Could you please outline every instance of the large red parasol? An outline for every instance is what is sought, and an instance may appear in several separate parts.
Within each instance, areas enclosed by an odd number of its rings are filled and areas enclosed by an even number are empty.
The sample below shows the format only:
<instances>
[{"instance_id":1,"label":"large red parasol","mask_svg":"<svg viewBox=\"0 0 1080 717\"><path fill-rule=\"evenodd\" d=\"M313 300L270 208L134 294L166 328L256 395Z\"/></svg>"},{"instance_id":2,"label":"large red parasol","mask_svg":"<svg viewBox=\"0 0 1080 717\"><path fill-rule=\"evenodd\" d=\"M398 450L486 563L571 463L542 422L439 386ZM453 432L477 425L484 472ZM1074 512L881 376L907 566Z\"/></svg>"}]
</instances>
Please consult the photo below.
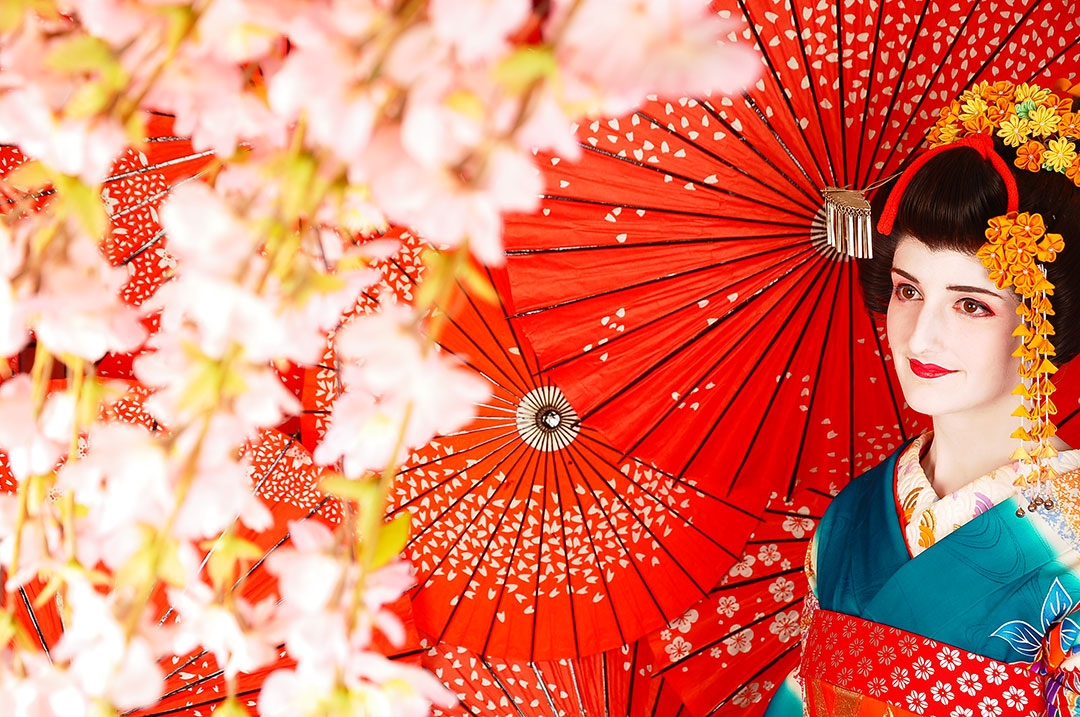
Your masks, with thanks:
<instances>
[{"instance_id":1,"label":"large red parasol","mask_svg":"<svg viewBox=\"0 0 1080 717\"><path fill-rule=\"evenodd\" d=\"M531 349L519 339L501 303L490 304L460 287L438 307L438 347L455 355L490 383L492 395L469 426L410 453L392 488L389 515L411 512L413 531L405 552L419 571L413 601L418 628L438 641L466 647L481 654L532 661L581 656L621 646L666 623L705 593L739 553L755 517L697 488L695 483L623 456L577 416L557 385L539 375ZM319 431L337 391L332 351L306 382L307 431ZM422 243L401 233L403 248L385 264L385 285L408 297L421 273ZM497 289L505 290L502 274L489 275ZM376 299L367 296L357 311L368 309Z\"/></svg>"},{"instance_id":2,"label":"large red parasol","mask_svg":"<svg viewBox=\"0 0 1080 717\"><path fill-rule=\"evenodd\" d=\"M758 513L774 490L789 496L802 475L838 469L844 479L872 465L913 431L892 372L883 334L862 307L855 263L827 244L821 191L829 187L865 188L899 170L919 146L939 105L984 78L1043 81L1080 71L1080 33L1069 0L850 3L774 2L718 2L723 11L746 19L744 33L764 54L764 75L742 97L653 101L634 115L584 124L577 130L584 156L578 164L547 157L542 211L508 223L509 273L518 326L532 342L546 376L559 384L580 415L621 449L679 475L695 476L711 491Z\"/></svg>"}]
</instances>

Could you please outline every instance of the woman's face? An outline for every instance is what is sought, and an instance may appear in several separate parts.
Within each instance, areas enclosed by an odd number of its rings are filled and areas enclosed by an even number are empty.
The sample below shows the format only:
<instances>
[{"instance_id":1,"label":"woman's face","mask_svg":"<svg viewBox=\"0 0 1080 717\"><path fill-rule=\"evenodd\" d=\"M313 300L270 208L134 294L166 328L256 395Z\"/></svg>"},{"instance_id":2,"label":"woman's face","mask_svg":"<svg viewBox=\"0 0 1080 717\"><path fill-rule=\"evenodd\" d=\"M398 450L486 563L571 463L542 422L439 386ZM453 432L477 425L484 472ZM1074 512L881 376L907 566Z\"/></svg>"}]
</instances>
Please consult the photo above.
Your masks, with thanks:
<instances>
[{"instance_id":1,"label":"woman's face","mask_svg":"<svg viewBox=\"0 0 1080 717\"><path fill-rule=\"evenodd\" d=\"M1011 356L1021 341L1012 334L1021 321L1015 311L1019 301L1011 289L997 289L977 257L950 250L933 251L915 238L905 237L899 241L894 255L892 273L893 290L887 316L888 337L899 378L907 403L916 411L933 417L974 412L1009 416L1021 401L1012 391L1019 383L1019 359Z\"/></svg>"}]
</instances>

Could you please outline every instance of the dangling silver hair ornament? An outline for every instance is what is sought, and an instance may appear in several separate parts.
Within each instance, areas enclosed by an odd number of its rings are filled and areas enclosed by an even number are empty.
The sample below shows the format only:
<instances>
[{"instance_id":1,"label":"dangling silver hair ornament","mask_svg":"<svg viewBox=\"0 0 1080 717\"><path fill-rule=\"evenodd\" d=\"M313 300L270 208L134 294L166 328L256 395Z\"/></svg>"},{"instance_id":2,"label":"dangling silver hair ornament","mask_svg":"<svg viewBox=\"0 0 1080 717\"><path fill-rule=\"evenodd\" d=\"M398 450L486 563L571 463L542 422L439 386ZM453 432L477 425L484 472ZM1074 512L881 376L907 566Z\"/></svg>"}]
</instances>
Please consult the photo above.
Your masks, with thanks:
<instances>
[{"instance_id":1,"label":"dangling silver hair ornament","mask_svg":"<svg viewBox=\"0 0 1080 717\"><path fill-rule=\"evenodd\" d=\"M873 258L873 233L871 211L871 206L864 195L900 175L897 173L880 180L861 190L838 187L827 187L821 190L824 200L824 216L826 228L826 238L828 245L838 252L856 258Z\"/></svg>"}]
</instances>

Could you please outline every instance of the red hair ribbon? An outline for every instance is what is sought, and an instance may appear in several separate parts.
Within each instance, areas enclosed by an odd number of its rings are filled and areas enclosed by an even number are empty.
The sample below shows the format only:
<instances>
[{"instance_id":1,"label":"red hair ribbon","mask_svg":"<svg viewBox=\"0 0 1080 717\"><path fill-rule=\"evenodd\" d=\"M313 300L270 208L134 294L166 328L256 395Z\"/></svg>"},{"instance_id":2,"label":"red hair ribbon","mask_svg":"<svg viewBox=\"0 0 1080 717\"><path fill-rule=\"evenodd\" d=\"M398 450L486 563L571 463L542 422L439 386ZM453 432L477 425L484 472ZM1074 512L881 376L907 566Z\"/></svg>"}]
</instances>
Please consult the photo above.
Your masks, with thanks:
<instances>
[{"instance_id":1,"label":"red hair ribbon","mask_svg":"<svg viewBox=\"0 0 1080 717\"><path fill-rule=\"evenodd\" d=\"M993 140L989 135L981 133L967 136L950 143L937 146L923 153L904 171L889 197L877 225L878 232L886 235L891 234L902 196L914 175L925 165L928 160L945 150L961 146L970 147L978 151L983 158L989 160L1005 182L1007 193L1007 212L1018 211L1018 192L1015 180L1005 160L995 151Z\"/></svg>"}]
</instances>

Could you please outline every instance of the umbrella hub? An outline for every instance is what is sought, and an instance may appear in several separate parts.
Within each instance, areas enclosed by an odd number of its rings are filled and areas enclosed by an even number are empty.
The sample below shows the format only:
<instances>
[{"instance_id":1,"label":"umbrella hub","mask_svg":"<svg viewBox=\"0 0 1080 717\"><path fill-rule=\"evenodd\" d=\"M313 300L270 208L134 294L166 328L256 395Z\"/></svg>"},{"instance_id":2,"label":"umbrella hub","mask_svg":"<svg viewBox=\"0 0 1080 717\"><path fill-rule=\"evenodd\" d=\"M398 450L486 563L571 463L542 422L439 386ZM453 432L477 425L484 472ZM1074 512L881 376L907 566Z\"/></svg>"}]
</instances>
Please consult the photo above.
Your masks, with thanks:
<instances>
[{"instance_id":1,"label":"umbrella hub","mask_svg":"<svg viewBox=\"0 0 1080 717\"><path fill-rule=\"evenodd\" d=\"M521 398L516 411L516 427L524 442L537 450L546 451L560 450L570 445L576 437L579 430L579 418L560 389L550 385L536 388L530 391Z\"/></svg>"}]
</instances>

